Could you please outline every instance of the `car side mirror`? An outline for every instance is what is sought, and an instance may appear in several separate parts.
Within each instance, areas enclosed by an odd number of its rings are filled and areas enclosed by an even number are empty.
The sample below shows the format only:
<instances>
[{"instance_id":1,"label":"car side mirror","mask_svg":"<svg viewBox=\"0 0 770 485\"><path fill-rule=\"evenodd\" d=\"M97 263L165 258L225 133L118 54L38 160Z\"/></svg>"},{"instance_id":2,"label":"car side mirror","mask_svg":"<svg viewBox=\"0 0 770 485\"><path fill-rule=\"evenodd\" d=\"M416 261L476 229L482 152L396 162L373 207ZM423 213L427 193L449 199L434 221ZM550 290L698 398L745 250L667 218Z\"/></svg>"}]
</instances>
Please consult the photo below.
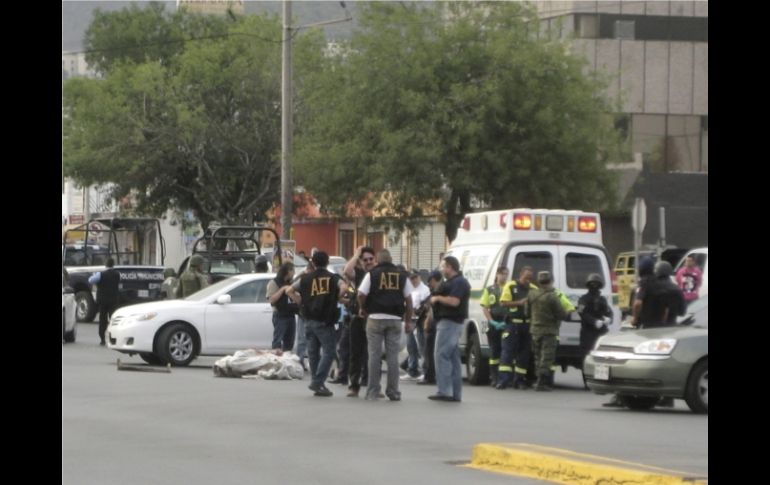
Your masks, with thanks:
<instances>
[{"instance_id":1,"label":"car side mirror","mask_svg":"<svg viewBox=\"0 0 770 485\"><path fill-rule=\"evenodd\" d=\"M69 286L65 286L63 289L63 293L68 294L74 294L75 292L74 288L73 288Z\"/></svg>"},{"instance_id":2,"label":"car side mirror","mask_svg":"<svg viewBox=\"0 0 770 485\"><path fill-rule=\"evenodd\" d=\"M216 303L222 305L229 304L231 301L231 295L227 294L223 294L225 295L221 295L217 298Z\"/></svg>"}]
</instances>

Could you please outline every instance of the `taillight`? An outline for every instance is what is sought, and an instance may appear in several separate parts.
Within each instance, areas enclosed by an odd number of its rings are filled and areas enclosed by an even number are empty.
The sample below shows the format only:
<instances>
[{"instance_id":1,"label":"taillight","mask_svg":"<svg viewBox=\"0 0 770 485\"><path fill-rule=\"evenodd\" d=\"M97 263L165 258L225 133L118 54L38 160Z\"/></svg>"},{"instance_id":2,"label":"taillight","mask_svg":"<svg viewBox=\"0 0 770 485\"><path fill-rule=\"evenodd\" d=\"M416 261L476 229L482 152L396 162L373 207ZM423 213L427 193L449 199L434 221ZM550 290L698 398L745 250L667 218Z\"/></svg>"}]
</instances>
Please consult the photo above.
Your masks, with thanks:
<instances>
[{"instance_id":1,"label":"taillight","mask_svg":"<svg viewBox=\"0 0 770 485\"><path fill-rule=\"evenodd\" d=\"M466 231L470 230L470 216L466 216L463 221L462 225L462 229L466 230Z\"/></svg>"},{"instance_id":2,"label":"taillight","mask_svg":"<svg viewBox=\"0 0 770 485\"><path fill-rule=\"evenodd\" d=\"M616 273L611 271L610 274L611 278L611 282L612 292L614 294L618 293L619 289L618 288L617 277Z\"/></svg>"},{"instance_id":3,"label":"taillight","mask_svg":"<svg viewBox=\"0 0 770 485\"><path fill-rule=\"evenodd\" d=\"M531 215L527 214L514 214L514 229L527 230L531 229L532 225L532 220Z\"/></svg>"},{"instance_id":4,"label":"taillight","mask_svg":"<svg viewBox=\"0 0 770 485\"><path fill-rule=\"evenodd\" d=\"M597 222L595 217L578 217L578 230L581 232L596 232L597 228Z\"/></svg>"}]
</instances>

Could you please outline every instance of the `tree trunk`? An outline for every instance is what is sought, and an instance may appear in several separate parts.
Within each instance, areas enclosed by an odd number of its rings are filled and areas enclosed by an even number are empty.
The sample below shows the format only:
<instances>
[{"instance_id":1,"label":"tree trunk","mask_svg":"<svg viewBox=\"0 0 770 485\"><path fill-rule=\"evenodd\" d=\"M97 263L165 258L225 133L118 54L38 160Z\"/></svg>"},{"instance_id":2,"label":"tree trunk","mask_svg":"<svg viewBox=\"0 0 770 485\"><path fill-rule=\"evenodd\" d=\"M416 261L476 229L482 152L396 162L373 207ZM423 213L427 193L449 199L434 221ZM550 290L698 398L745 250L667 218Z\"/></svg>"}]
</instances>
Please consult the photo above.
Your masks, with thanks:
<instances>
[{"instance_id":1,"label":"tree trunk","mask_svg":"<svg viewBox=\"0 0 770 485\"><path fill-rule=\"evenodd\" d=\"M456 238L460 223L468 212L470 212L470 194L466 191L460 191L453 189L447 206L446 215L447 219L445 229L445 233L450 243Z\"/></svg>"}]
</instances>

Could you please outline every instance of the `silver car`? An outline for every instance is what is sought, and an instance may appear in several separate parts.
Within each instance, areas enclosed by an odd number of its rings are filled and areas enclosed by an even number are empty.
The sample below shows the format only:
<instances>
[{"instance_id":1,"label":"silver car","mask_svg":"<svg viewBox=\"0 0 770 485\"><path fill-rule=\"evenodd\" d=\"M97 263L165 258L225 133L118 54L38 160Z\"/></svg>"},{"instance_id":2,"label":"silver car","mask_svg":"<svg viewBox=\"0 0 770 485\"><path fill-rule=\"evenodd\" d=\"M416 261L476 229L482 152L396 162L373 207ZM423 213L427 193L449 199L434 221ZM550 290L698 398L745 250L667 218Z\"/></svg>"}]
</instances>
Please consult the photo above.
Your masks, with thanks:
<instances>
[{"instance_id":1,"label":"silver car","mask_svg":"<svg viewBox=\"0 0 770 485\"><path fill-rule=\"evenodd\" d=\"M661 397L684 399L691 410L697 413L708 413L708 297L704 296L690 304L688 311L677 326L628 331L601 337L595 348L586 358L584 364L584 374L587 386L597 394L616 393L623 404L632 409L649 409L655 406Z\"/></svg>"}]
</instances>

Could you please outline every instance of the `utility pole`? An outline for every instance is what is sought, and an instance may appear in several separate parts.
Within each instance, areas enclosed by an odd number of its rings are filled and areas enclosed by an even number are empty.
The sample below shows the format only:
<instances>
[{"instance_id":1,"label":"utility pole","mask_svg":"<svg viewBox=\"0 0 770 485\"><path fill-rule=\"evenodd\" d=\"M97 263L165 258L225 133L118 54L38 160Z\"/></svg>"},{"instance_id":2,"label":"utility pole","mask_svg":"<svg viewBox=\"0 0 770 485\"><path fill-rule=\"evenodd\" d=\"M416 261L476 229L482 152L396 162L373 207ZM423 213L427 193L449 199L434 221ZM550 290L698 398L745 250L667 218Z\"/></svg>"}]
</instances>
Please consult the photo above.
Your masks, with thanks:
<instances>
[{"instance_id":1,"label":"utility pole","mask_svg":"<svg viewBox=\"0 0 770 485\"><path fill-rule=\"evenodd\" d=\"M281 213L282 239L291 239L293 203L293 186L291 166L291 155L293 123L292 116L293 112L292 83L292 64L291 1L283 0L283 32L282 55L282 125L281 178Z\"/></svg>"},{"instance_id":2,"label":"utility pole","mask_svg":"<svg viewBox=\"0 0 770 485\"><path fill-rule=\"evenodd\" d=\"M282 125L281 178L281 213L282 239L291 239L293 203L293 184L291 166L293 123L292 70L292 30L333 24L353 20L346 8L345 2L339 2L347 15L343 18L299 26L294 29L291 26L291 0L283 0L283 7L282 79Z\"/></svg>"}]
</instances>

